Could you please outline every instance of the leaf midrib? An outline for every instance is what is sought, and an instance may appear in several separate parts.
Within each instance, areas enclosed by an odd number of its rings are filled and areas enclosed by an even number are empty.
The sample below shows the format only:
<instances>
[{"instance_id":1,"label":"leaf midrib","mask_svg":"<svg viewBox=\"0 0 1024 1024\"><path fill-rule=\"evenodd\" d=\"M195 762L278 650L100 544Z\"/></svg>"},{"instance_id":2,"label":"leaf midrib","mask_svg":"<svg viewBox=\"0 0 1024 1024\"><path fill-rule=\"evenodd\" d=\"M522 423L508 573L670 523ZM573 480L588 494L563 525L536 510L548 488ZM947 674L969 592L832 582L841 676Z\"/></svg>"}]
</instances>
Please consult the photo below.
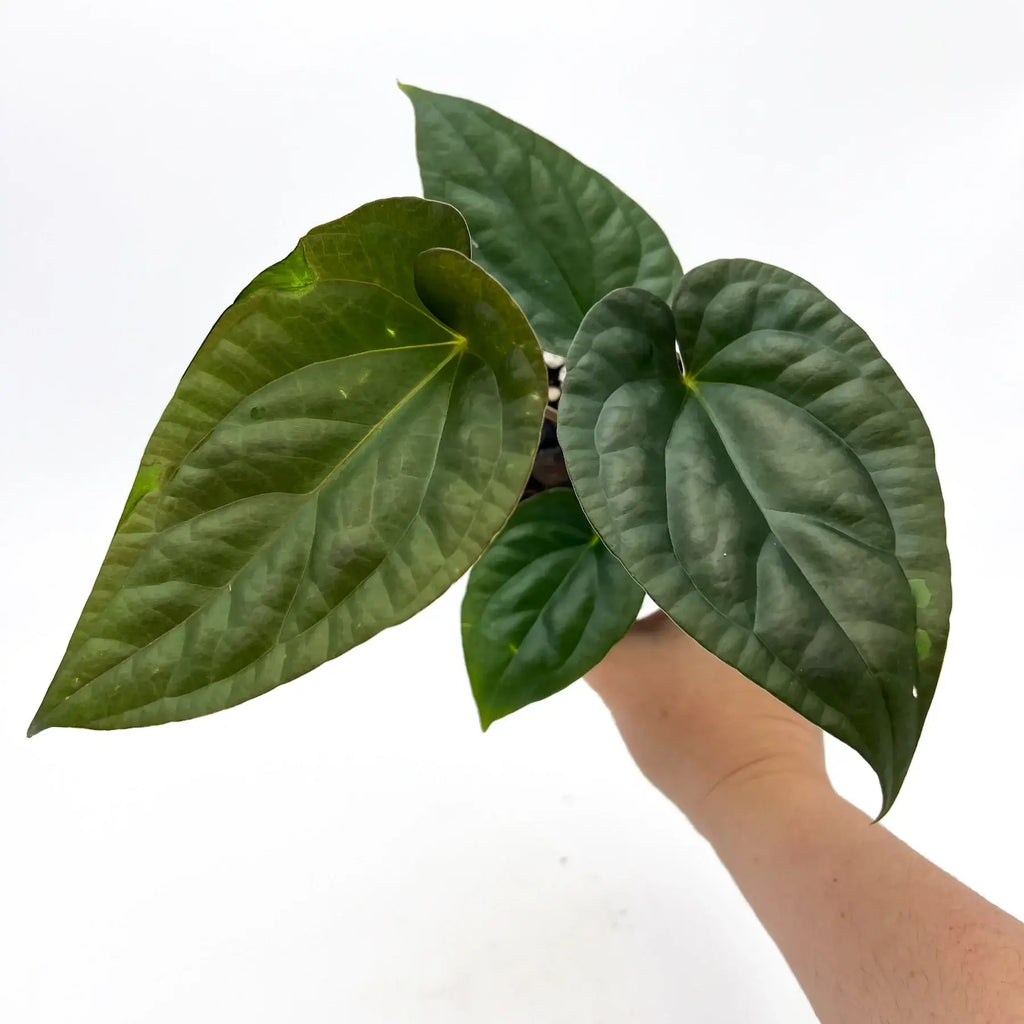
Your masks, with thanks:
<instances>
[{"instance_id":1,"label":"leaf midrib","mask_svg":"<svg viewBox=\"0 0 1024 1024\"><path fill-rule=\"evenodd\" d=\"M507 205L528 235L538 241L565 285L566 290L578 314L577 328L589 306L585 307L581 299L576 293L568 274L553 251L534 228L527 220L523 211L510 195L503 182L491 173L477 151L466 137L453 122L450 116L439 106L434 107L460 140L487 177L496 183L506 201ZM585 239L587 245L591 264L593 264L593 250L587 235ZM558 311L547 305L548 311L557 315ZM471 189L481 195L485 195L476 189Z\"/></svg>"},{"instance_id":2,"label":"leaf midrib","mask_svg":"<svg viewBox=\"0 0 1024 1024\"><path fill-rule=\"evenodd\" d=\"M357 452L365 446L369 439L381 431L407 403L421 391L456 357L465 352L465 346L454 340L451 344L453 352L443 360L381 418L328 474L314 488L301 494L307 499L319 494L328 483L332 481ZM222 584L215 588L199 607L161 633L67 695L49 708L41 721L45 721L53 712L85 689L94 686L126 662L138 656L175 630L183 626L207 607L214 596L231 586L252 559L250 558ZM277 529L257 548L252 557L268 548L295 517L307 505L304 501L297 504L296 509L288 513ZM155 702L147 701L128 710L135 710ZM126 590L123 581L117 593ZM209 514L217 512L227 506L220 506ZM94 641L104 638L94 637ZM69 666L65 671L70 672Z\"/></svg>"},{"instance_id":3,"label":"leaf midrib","mask_svg":"<svg viewBox=\"0 0 1024 1024\"><path fill-rule=\"evenodd\" d=\"M897 750L894 715L887 688L882 680L870 666L856 641L847 633L831 608L808 577L799 563L789 552L787 547L776 534L740 464L736 459L717 424L714 416L697 391L687 391L687 398L696 401L708 420L727 455L738 478L763 519L766 529L779 546L785 552L796 569L821 606L849 643L869 676L876 681L886 708L886 717L890 728L891 746L890 754L894 762ZM905 579L901 564L893 552L892 556ZM685 398L679 414L687 404Z\"/></svg>"},{"instance_id":4,"label":"leaf midrib","mask_svg":"<svg viewBox=\"0 0 1024 1024\"><path fill-rule=\"evenodd\" d=\"M577 570L593 547L589 539L581 544L579 552L547 598L518 644L516 653L509 660L493 685L497 687L501 685L518 659L520 651L526 645L537 628L544 613L555 601L558 594L569 584ZM521 569L504 583L489 599L487 603L490 604L500 591L518 575L534 567L534 562ZM578 640L573 651L579 646L580 640ZM563 551L571 551L573 548L564 548ZM585 623L583 632L587 631Z\"/></svg>"}]
</instances>

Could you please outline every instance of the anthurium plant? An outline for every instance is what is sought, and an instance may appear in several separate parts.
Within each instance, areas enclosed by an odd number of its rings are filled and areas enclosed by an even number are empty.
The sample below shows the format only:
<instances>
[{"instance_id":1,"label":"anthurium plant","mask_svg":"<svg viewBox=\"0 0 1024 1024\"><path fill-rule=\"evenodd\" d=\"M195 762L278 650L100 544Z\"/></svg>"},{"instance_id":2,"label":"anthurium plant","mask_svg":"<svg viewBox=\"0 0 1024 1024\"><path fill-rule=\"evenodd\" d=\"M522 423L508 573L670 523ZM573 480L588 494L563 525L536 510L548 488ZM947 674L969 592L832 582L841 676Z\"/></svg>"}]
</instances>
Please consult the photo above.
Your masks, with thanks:
<instances>
[{"instance_id":1,"label":"anthurium plant","mask_svg":"<svg viewBox=\"0 0 1024 1024\"><path fill-rule=\"evenodd\" d=\"M460 624L469 679L483 725L568 686L597 663L634 622L645 594L702 645L862 755L879 775L885 813L900 790L935 690L946 642L952 593L942 503L929 431L915 402L862 328L810 283L783 269L744 259L720 259L685 272L657 223L608 180L537 134L474 102L403 86L414 107L424 198L384 198L307 232L290 254L258 275L216 321L156 424L91 594L29 732L60 726L110 729L159 724L220 711L294 679L420 611L469 571Z\"/></svg>"}]
</instances>

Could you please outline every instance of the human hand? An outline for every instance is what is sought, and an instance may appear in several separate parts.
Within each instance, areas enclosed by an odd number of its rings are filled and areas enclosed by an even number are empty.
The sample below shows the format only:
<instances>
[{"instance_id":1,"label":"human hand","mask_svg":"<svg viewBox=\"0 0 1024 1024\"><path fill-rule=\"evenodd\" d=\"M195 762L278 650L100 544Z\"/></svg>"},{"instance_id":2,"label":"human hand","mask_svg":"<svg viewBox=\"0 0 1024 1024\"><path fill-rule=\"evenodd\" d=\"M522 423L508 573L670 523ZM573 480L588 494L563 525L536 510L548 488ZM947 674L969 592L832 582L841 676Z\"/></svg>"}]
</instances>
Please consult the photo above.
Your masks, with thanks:
<instances>
[{"instance_id":1,"label":"human hand","mask_svg":"<svg viewBox=\"0 0 1024 1024\"><path fill-rule=\"evenodd\" d=\"M661 612L638 622L586 678L609 707L639 768L683 811L711 844L789 963L822 1023L873 1020L916 1022L1024 1021L1024 986L1019 965L1024 961L1024 926L930 863L833 791L827 780L821 731L693 641Z\"/></svg>"},{"instance_id":2,"label":"human hand","mask_svg":"<svg viewBox=\"0 0 1024 1024\"><path fill-rule=\"evenodd\" d=\"M783 703L708 652L660 612L639 621L633 628L585 678L608 706L631 753L643 773L688 816L698 829L704 831L717 808L743 790L763 794L767 788L774 795L795 789L831 792L825 770L822 732Z\"/></svg>"}]
</instances>

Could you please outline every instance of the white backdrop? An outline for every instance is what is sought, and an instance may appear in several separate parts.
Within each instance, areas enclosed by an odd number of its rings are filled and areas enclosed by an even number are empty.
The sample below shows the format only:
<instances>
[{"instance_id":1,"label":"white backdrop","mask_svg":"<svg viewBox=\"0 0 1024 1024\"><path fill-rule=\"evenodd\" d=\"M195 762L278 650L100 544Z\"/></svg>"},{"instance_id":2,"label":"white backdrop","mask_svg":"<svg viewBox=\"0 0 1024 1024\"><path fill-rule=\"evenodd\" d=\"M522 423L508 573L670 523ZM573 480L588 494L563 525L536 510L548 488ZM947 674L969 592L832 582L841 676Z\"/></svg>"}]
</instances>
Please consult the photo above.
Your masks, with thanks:
<instances>
[{"instance_id":1,"label":"white backdrop","mask_svg":"<svg viewBox=\"0 0 1024 1024\"><path fill-rule=\"evenodd\" d=\"M947 504L956 604L947 664L913 769L887 825L1006 910L1024 916L1020 622L1024 291L1024 6L1012 0L826 3L815 0L516 4L193 0L0 0L0 483L3 499L0 605L0 1018L12 1024L226 1022L479 1024L804 1022L814 1020L783 962L707 846L632 767L603 708L582 683L479 734L457 643L460 585L421 616L307 677L237 709L187 724L111 733L54 729L29 742L23 737L91 584L152 425L210 324L254 273L287 253L304 230L377 197L418 192L411 109L394 80L475 98L547 135L610 177L659 219L687 267L720 256L747 256L780 264L810 279L867 328L918 400L934 432ZM878 799L870 773L852 754L829 748L838 788L873 813Z\"/></svg>"}]
</instances>

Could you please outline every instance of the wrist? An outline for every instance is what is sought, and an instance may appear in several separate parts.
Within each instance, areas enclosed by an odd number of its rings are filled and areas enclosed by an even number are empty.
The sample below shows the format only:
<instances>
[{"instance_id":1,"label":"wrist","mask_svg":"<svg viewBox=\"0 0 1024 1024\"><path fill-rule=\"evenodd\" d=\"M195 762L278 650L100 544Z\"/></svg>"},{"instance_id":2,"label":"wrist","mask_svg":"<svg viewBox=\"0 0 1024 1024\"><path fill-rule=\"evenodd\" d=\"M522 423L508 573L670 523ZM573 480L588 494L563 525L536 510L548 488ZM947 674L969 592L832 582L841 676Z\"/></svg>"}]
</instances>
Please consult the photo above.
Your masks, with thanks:
<instances>
[{"instance_id":1,"label":"wrist","mask_svg":"<svg viewBox=\"0 0 1024 1024\"><path fill-rule=\"evenodd\" d=\"M780 822L818 819L840 800L823 771L810 771L806 764L780 756L751 763L721 779L689 807L682 808L698 831L714 845L738 831L746 834L750 828L759 829L764 822Z\"/></svg>"}]
</instances>

